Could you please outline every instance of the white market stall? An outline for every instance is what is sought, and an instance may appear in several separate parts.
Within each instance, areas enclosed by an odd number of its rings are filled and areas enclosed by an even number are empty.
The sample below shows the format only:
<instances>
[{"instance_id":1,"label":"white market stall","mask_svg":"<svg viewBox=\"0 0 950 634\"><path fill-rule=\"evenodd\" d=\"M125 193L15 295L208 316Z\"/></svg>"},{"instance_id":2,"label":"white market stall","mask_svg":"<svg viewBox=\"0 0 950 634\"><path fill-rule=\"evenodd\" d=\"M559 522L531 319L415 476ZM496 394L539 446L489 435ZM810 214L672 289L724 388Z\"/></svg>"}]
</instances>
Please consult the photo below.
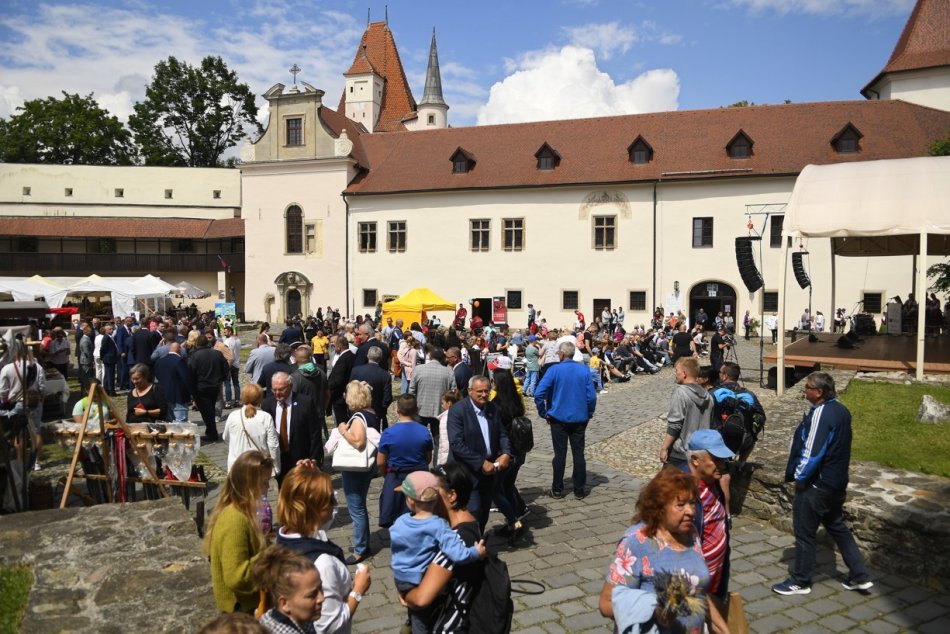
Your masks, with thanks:
<instances>
[{"instance_id":1,"label":"white market stall","mask_svg":"<svg viewBox=\"0 0 950 634\"><path fill-rule=\"evenodd\" d=\"M135 310L146 308L153 310L157 309L159 302L178 292L176 287L155 276L147 275L140 277L102 277L94 274L84 278L66 277L56 277L44 278L37 276L22 278L0 277L0 292L10 293L15 300L28 301L43 297L52 309L61 307L69 296L102 295L109 295L114 316L124 317Z\"/></svg>"},{"instance_id":2,"label":"white market stall","mask_svg":"<svg viewBox=\"0 0 950 634\"><path fill-rule=\"evenodd\" d=\"M830 238L832 246L832 293L834 293L834 256L873 256L916 255L916 298L922 307L925 301L927 286L927 256L950 256L950 157L922 157L917 158L806 166L798 177L785 213L783 236L795 238ZM780 275L781 283L778 332L785 332L785 304L788 268L789 240L785 240ZM925 312L922 308L918 313L916 367L916 379L922 381L924 368ZM777 357L779 395L784 392L785 345L779 345Z\"/></svg>"}]
</instances>

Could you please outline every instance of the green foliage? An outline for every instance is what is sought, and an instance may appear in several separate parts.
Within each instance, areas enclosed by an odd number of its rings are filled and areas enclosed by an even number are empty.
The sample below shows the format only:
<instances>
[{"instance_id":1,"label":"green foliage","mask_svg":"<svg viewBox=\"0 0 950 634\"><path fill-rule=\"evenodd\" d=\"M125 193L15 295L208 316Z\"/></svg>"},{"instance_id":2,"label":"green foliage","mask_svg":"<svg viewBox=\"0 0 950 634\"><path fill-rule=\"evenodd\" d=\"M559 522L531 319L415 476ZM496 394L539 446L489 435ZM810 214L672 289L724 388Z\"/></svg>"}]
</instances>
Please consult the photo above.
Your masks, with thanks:
<instances>
[{"instance_id":1,"label":"green foliage","mask_svg":"<svg viewBox=\"0 0 950 634\"><path fill-rule=\"evenodd\" d=\"M0 566L0 586L3 590L0 594L0 632L17 632L21 631L22 622L28 602L29 592L34 580L31 570L27 567L22 565L14 566Z\"/></svg>"},{"instance_id":2,"label":"green foliage","mask_svg":"<svg viewBox=\"0 0 950 634\"><path fill-rule=\"evenodd\" d=\"M937 139L932 142L929 148L930 156L950 156L950 131L948 131L946 135L941 139Z\"/></svg>"},{"instance_id":3,"label":"green foliage","mask_svg":"<svg viewBox=\"0 0 950 634\"><path fill-rule=\"evenodd\" d=\"M930 266L927 271L928 279L934 279L933 283L930 285L929 290L936 293L945 293L950 292L950 262L944 262Z\"/></svg>"},{"instance_id":4,"label":"green foliage","mask_svg":"<svg viewBox=\"0 0 950 634\"><path fill-rule=\"evenodd\" d=\"M879 382L853 381L839 399L852 411L853 428L852 459L879 463L885 466L946 477L950 477L950 425L924 424L915 419L924 394L929 394L941 402L950 404L950 388L919 384L906 385Z\"/></svg>"},{"instance_id":5,"label":"green foliage","mask_svg":"<svg viewBox=\"0 0 950 634\"><path fill-rule=\"evenodd\" d=\"M0 120L0 161L14 163L80 164L97 165L130 165L137 160L137 152L131 134L117 118L98 106L91 93L84 97L63 92L63 99L52 97L28 101L7 121Z\"/></svg>"},{"instance_id":6,"label":"green foliage","mask_svg":"<svg viewBox=\"0 0 950 634\"><path fill-rule=\"evenodd\" d=\"M145 163L149 165L169 165L199 167L213 167L219 165L224 152L246 136L245 128L249 127L260 133L262 129L256 118L257 112L253 94L247 84L240 83L235 72L231 71L220 57L210 56L204 58L199 67L194 67L171 56L157 64L151 84L147 86L145 100L134 106L135 113L129 118L129 123L141 148Z\"/></svg>"}]
</instances>

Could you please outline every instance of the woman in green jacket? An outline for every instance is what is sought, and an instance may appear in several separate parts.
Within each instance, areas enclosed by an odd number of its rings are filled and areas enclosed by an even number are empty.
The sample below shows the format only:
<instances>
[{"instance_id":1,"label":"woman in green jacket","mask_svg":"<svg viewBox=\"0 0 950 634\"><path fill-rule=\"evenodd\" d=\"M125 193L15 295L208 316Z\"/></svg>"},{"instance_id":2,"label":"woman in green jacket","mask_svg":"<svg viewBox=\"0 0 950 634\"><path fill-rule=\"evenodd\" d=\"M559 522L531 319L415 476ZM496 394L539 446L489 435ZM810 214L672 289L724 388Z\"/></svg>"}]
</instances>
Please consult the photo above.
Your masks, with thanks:
<instances>
[{"instance_id":1,"label":"woman in green jacket","mask_svg":"<svg viewBox=\"0 0 950 634\"><path fill-rule=\"evenodd\" d=\"M216 506L209 521L209 526L205 541L205 551L210 557L213 588L216 604L224 612L253 612L259 601L259 588L252 575L253 564L267 542L257 518L257 508L272 473L273 463L269 457L258 451L247 451L237 458L228 474Z\"/></svg>"}]
</instances>

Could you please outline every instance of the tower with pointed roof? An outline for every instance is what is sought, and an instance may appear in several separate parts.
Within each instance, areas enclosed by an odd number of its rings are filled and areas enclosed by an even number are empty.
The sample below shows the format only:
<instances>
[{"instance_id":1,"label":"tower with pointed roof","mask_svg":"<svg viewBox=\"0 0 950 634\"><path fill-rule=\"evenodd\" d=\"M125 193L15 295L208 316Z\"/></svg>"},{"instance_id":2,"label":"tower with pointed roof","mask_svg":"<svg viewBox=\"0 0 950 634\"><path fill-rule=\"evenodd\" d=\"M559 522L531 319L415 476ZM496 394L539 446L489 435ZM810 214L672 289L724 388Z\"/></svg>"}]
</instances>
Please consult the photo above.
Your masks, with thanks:
<instances>
[{"instance_id":1,"label":"tower with pointed roof","mask_svg":"<svg viewBox=\"0 0 950 634\"><path fill-rule=\"evenodd\" d=\"M944 110L950 110L950 0L918 0L888 62L881 72L860 91L868 99L898 99Z\"/></svg>"},{"instance_id":2,"label":"tower with pointed roof","mask_svg":"<svg viewBox=\"0 0 950 634\"><path fill-rule=\"evenodd\" d=\"M435 28L433 28L431 43L423 96L418 105L417 116L416 120L411 123L407 122L407 127L411 129L427 129L444 128L448 127L447 118L447 112L449 107L444 100L441 79L436 40Z\"/></svg>"}]
</instances>

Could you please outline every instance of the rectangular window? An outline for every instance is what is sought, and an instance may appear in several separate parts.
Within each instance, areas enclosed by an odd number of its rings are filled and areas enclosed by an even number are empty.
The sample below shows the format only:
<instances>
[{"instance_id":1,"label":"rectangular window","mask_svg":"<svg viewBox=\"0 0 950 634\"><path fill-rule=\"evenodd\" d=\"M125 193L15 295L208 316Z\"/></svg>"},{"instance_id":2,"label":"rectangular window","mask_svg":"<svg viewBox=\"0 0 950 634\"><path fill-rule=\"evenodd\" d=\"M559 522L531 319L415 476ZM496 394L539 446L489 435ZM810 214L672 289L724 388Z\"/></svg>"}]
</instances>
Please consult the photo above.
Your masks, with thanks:
<instances>
[{"instance_id":1,"label":"rectangular window","mask_svg":"<svg viewBox=\"0 0 950 634\"><path fill-rule=\"evenodd\" d=\"M592 220L593 224L593 247L597 250L612 250L616 248L616 216L593 216Z\"/></svg>"},{"instance_id":2,"label":"rectangular window","mask_svg":"<svg viewBox=\"0 0 950 634\"><path fill-rule=\"evenodd\" d=\"M864 292L863 297L863 312L874 314L882 312L882 293L878 292Z\"/></svg>"},{"instance_id":3,"label":"rectangular window","mask_svg":"<svg viewBox=\"0 0 950 634\"><path fill-rule=\"evenodd\" d=\"M31 194L31 187L26 186L22 188L22 195L25 196L30 196Z\"/></svg>"},{"instance_id":4,"label":"rectangular window","mask_svg":"<svg viewBox=\"0 0 950 634\"><path fill-rule=\"evenodd\" d=\"M24 253L34 253L38 252L38 238L30 236L21 236L16 239L16 251Z\"/></svg>"},{"instance_id":5,"label":"rectangular window","mask_svg":"<svg viewBox=\"0 0 950 634\"><path fill-rule=\"evenodd\" d=\"M316 249L316 225L311 223L312 224L306 224L304 228L306 253L314 253Z\"/></svg>"},{"instance_id":6,"label":"rectangular window","mask_svg":"<svg viewBox=\"0 0 950 634\"><path fill-rule=\"evenodd\" d=\"M286 145L302 145L302 118L288 118L286 121Z\"/></svg>"},{"instance_id":7,"label":"rectangular window","mask_svg":"<svg viewBox=\"0 0 950 634\"><path fill-rule=\"evenodd\" d=\"M784 216L779 215L771 217L770 228L770 248L782 248L782 233L784 222Z\"/></svg>"},{"instance_id":8,"label":"rectangular window","mask_svg":"<svg viewBox=\"0 0 950 634\"><path fill-rule=\"evenodd\" d=\"M360 222L358 225L358 251L362 253L376 253L376 222Z\"/></svg>"},{"instance_id":9,"label":"rectangular window","mask_svg":"<svg viewBox=\"0 0 950 634\"><path fill-rule=\"evenodd\" d=\"M506 305L508 309L517 310L522 310L522 290L506 290Z\"/></svg>"},{"instance_id":10,"label":"rectangular window","mask_svg":"<svg viewBox=\"0 0 950 634\"><path fill-rule=\"evenodd\" d=\"M579 305L579 291L572 291L566 290L562 292L562 310L577 310Z\"/></svg>"},{"instance_id":11,"label":"rectangular window","mask_svg":"<svg viewBox=\"0 0 950 634\"><path fill-rule=\"evenodd\" d=\"M516 219L503 219L503 249L506 251L524 251L524 219L520 218Z\"/></svg>"},{"instance_id":12,"label":"rectangular window","mask_svg":"<svg viewBox=\"0 0 950 634\"><path fill-rule=\"evenodd\" d=\"M174 247L173 251L176 253L194 253L196 249L195 244L193 239L178 239L173 243Z\"/></svg>"},{"instance_id":13,"label":"rectangular window","mask_svg":"<svg viewBox=\"0 0 950 634\"><path fill-rule=\"evenodd\" d=\"M392 253L401 253L406 251L407 234L406 221L390 221L388 224L388 251Z\"/></svg>"},{"instance_id":14,"label":"rectangular window","mask_svg":"<svg viewBox=\"0 0 950 634\"><path fill-rule=\"evenodd\" d=\"M213 190L213 199L220 199L221 197L221 190Z\"/></svg>"},{"instance_id":15,"label":"rectangular window","mask_svg":"<svg viewBox=\"0 0 950 634\"><path fill-rule=\"evenodd\" d=\"M171 189L164 189L165 199L172 199L173 197L173 190Z\"/></svg>"},{"instance_id":16,"label":"rectangular window","mask_svg":"<svg viewBox=\"0 0 950 634\"><path fill-rule=\"evenodd\" d=\"M470 243L472 251L481 252L485 252L489 251L490 245L490 220L486 219L470 220L470 232L471 236Z\"/></svg>"},{"instance_id":17,"label":"rectangular window","mask_svg":"<svg viewBox=\"0 0 950 634\"><path fill-rule=\"evenodd\" d=\"M97 238L87 240L87 253L106 254L112 254L116 253L116 240L113 238Z\"/></svg>"},{"instance_id":18,"label":"rectangular window","mask_svg":"<svg viewBox=\"0 0 950 634\"><path fill-rule=\"evenodd\" d=\"M114 194L116 198L123 198L124 196L124 189L122 188L117 188L114 190Z\"/></svg>"},{"instance_id":19,"label":"rectangular window","mask_svg":"<svg viewBox=\"0 0 950 634\"><path fill-rule=\"evenodd\" d=\"M375 307L377 303L377 295L378 297L377 289L363 289L363 307Z\"/></svg>"},{"instance_id":20,"label":"rectangular window","mask_svg":"<svg viewBox=\"0 0 950 634\"><path fill-rule=\"evenodd\" d=\"M692 244L693 248L704 248L713 246L713 218L709 217L693 218L693 225Z\"/></svg>"},{"instance_id":21,"label":"rectangular window","mask_svg":"<svg viewBox=\"0 0 950 634\"><path fill-rule=\"evenodd\" d=\"M65 187L64 192L65 197L72 197L73 195L73 188L66 188Z\"/></svg>"},{"instance_id":22,"label":"rectangular window","mask_svg":"<svg viewBox=\"0 0 950 634\"><path fill-rule=\"evenodd\" d=\"M543 155L538 158L538 170L553 170L555 167L554 156Z\"/></svg>"},{"instance_id":23,"label":"rectangular window","mask_svg":"<svg viewBox=\"0 0 950 634\"><path fill-rule=\"evenodd\" d=\"M778 291L765 291L763 294L763 313L774 313L778 311Z\"/></svg>"},{"instance_id":24,"label":"rectangular window","mask_svg":"<svg viewBox=\"0 0 950 634\"><path fill-rule=\"evenodd\" d=\"M646 291L630 291L629 296L629 306L628 310L633 311L646 311Z\"/></svg>"}]
</instances>

